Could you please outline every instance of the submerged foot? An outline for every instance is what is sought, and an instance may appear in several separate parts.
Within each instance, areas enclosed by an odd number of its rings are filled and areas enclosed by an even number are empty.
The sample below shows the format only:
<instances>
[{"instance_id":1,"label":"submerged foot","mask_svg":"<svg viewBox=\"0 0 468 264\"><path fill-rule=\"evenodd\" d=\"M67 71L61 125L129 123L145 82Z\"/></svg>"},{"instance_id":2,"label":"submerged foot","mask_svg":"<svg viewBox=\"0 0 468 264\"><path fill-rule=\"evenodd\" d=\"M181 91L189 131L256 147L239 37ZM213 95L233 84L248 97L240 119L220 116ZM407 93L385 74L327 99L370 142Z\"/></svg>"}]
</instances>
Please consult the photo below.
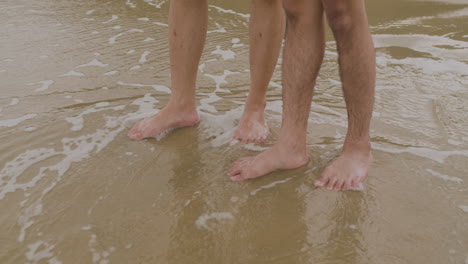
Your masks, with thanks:
<instances>
[{"instance_id":1,"label":"submerged foot","mask_svg":"<svg viewBox=\"0 0 468 264\"><path fill-rule=\"evenodd\" d=\"M140 140L145 138L157 136L159 134L169 129L180 127L190 126L195 124L199 122L199 117L196 109L190 110L190 111L178 109L173 107L166 106L166 107L156 114L152 116L139 121L135 123L128 133L128 137L133 140Z\"/></svg>"},{"instance_id":2,"label":"submerged foot","mask_svg":"<svg viewBox=\"0 0 468 264\"><path fill-rule=\"evenodd\" d=\"M300 167L308 163L309 159L305 152L296 152L288 151L275 146L256 156L248 157L237 160L229 171L228 174L232 181L242 181L247 179L256 178L277 170L284 169L291 169Z\"/></svg>"},{"instance_id":3,"label":"submerged foot","mask_svg":"<svg viewBox=\"0 0 468 264\"><path fill-rule=\"evenodd\" d=\"M368 171L372 163L372 155L369 147L364 149L360 148L354 148L350 147L345 151L324 170L320 178L315 182L315 186L319 188L321 187L325 187L330 190L347 190L353 187L358 187L365 179L367 177Z\"/></svg>"},{"instance_id":4,"label":"submerged foot","mask_svg":"<svg viewBox=\"0 0 468 264\"><path fill-rule=\"evenodd\" d=\"M233 139L239 140L242 143L259 143L265 141L269 133L269 129L264 117L264 113L262 109L262 111L253 111L245 112L239 122L239 124L233 135Z\"/></svg>"}]
</instances>

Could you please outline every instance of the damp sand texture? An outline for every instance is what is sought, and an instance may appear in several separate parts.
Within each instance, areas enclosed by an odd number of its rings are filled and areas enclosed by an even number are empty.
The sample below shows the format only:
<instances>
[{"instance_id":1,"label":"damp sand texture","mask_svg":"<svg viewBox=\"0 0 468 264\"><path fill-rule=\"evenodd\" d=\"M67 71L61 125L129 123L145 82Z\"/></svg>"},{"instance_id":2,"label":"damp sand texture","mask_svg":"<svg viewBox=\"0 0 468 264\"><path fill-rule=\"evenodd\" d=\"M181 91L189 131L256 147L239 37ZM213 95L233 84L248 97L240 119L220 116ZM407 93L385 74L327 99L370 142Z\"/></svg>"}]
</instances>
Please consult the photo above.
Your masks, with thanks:
<instances>
[{"instance_id":1,"label":"damp sand texture","mask_svg":"<svg viewBox=\"0 0 468 264\"><path fill-rule=\"evenodd\" d=\"M73 263L300 263L395 264L399 263L468 264L468 107L468 2L463 0L434 2L401 0L391 1L367 0L370 24L377 52L377 76L376 101L371 134L375 161L362 191L337 192L313 188L313 183L325 166L338 155L346 132L346 114L337 67L337 52L331 33L327 33L326 54L317 85L309 122L308 147L311 162L304 168L274 173L266 177L241 183L231 183L226 171L237 158L258 153L275 143L281 123L281 60L270 84L266 114L272 135L263 145L229 145L229 139L241 114L249 86L248 57L248 1L210 1L209 31L198 74L197 99L201 122L197 126L175 130L161 138L136 142L128 139L126 133L133 122L156 112L168 101L170 90L167 30L168 1L154 0L82 1L59 0L6 0L0 2L0 222L0 263Z\"/></svg>"}]
</instances>

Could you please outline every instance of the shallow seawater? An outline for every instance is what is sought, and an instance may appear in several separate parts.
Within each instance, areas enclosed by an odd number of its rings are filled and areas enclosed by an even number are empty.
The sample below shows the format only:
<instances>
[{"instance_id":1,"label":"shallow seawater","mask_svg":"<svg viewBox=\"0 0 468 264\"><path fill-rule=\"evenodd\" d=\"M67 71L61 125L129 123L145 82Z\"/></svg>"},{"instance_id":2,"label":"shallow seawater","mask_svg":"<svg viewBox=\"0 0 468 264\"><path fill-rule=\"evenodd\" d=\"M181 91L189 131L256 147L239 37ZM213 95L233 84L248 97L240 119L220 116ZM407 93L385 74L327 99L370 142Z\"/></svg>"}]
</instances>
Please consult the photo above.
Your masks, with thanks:
<instances>
[{"instance_id":1,"label":"shallow seawater","mask_svg":"<svg viewBox=\"0 0 468 264\"><path fill-rule=\"evenodd\" d=\"M267 115L272 134L263 145L233 145L228 141L240 116L249 86L248 55L248 1L210 1L209 31L203 56L200 63L197 93L201 123L193 127L175 130L163 137L136 142L126 138L126 132L134 121L157 112L168 100L170 91L167 31L168 2L146 0L95 1L45 0L36 1L6 0L0 2L0 221L0 263L369 263L468 263L468 45L468 0L434 2L399 0L394 1L368 0L368 13L377 52L378 81L372 135L375 162L362 191L335 192L314 188L312 184L326 165L338 155L346 130L346 115L337 69L335 44L328 31L326 56L319 77L309 123L308 149L311 160L308 166L241 183L229 182L226 171L238 157L255 154L271 146L277 137L281 121L281 91L280 60L268 92Z\"/></svg>"}]
</instances>

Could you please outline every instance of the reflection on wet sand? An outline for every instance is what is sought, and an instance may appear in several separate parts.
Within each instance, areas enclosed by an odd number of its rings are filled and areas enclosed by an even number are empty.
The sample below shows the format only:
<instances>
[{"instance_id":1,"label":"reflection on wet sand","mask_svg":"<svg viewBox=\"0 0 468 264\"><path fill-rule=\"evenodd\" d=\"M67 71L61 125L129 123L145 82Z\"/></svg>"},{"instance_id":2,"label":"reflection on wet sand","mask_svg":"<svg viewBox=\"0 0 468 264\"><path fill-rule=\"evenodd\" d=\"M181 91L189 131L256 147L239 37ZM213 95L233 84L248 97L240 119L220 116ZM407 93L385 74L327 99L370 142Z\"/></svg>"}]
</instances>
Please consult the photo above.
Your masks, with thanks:
<instances>
[{"instance_id":1,"label":"reflection on wet sand","mask_svg":"<svg viewBox=\"0 0 468 264\"><path fill-rule=\"evenodd\" d=\"M278 134L282 112L280 65L272 80L268 93L267 116L272 135L265 144L243 146L229 141L241 114L249 84L247 31L249 6L247 1L210 1L209 34L199 70L197 98L201 121L197 126L175 130L158 138L137 142L129 141L125 133L133 122L156 112L167 102L170 91L167 34L168 2L163 0L87 1L6 1L0 2L0 48L0 205L4 212L0 218L0 263L374 263L468 263L468 182L466 178L468 149L467 87L468 3L463 0L441 1L368 1L368 12L377 52L378 81L372 133L375 163L362 190L339 193L313 188L313 182L327 164L337 156L345 135L346 115L336 64L337 54L330 32L309 123L308 150L312 160L305 168L274 173L263 178L238 184L229 181L226 172L232 162L241 156L252 155L272 145Z\"/></svg>"}]
</instances>

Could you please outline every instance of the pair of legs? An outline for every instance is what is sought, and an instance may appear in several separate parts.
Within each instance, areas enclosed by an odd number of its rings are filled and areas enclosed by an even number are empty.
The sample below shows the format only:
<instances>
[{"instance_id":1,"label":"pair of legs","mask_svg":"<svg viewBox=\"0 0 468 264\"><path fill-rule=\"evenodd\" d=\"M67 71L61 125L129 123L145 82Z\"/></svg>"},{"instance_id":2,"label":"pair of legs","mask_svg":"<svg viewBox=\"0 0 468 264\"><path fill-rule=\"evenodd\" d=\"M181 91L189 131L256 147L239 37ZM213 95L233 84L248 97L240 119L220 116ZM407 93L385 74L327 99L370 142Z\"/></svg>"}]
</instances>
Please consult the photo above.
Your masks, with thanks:
<instances>
[{"instance_id":1,"label":"pair of legs","mask_svg":"<svg viewBox=\"0 0 468 264\"><path fill-rule=\"evenodd\" d=\"M277 143L270 149L256 156L244 158L235 162L229 173L232 180L239 181L264 175L274 170L295 168L307 164L306 144L307 124L316 78L321 64L324 52L324 23L323 14L325 13L336 40L339 57L340 75L342 82L348 117L348 129L341 155L326 168L319 179L315 182L316 187L327 187L328 189L343 190L358 186L366 177L372 160L370 145L369 129L374 99L375 67L375 55L372 41L368 26L364 0L282 0L288 25L283 62L283 114L282 125Z\"/></svg>"},{"instance_id":2,"label":"pair of legs","mask_svg":"<svg viewBox=\"0 0 468 264\"><path fill-rule=\"evenodd\" d=\"M154 136L170 128L188 126L195 124L200 120L196 110L195 91L198 66L205 42L208 17L208 7L207 0L172 0L170 4L169 23L169 32L172 92L169 102L159 113L136 123L127 134L132 139L137 140ZM284 32L285 18L281 0L252 0L252 9L250 21L250 59L251 85L244 112L237 129L234 133L233 138L245 143L265 141L269 131L264 116L264 110L266 103L266 91L277 62Z\"/></svg>"},{"instance_id":3,"label":"pair of legs","mask_svg":"<svg viewBox=\"0 0 468 264\"><path fill-rule=\"evenodd\" d=\"M256 156L242 159L235 162L229 173L231 180L238 181L261 176L275 170L295 168L307 164L306 142L307 124L315 81L324 55L324 12L327 17L337 42L339 57L340 72L348 115L348 130L341 155L326 168L315 186L338 190L345 190L360 183L365 179L372 160L370 145L369 128L374 98L375 66L375 56L366 16L364 0L282 0L288 25L283 64L283 119L278 141L272 148ZM155 135L172 127L187 126L199 122L195 106L195 84L197 68L203 47L206 32L207 18L207 0L172 0L170 12L170 47L172 82L172 94L168 105L156 115L136 123L129 133L130 138L139 139ZM263 20L256 14L254 5L251 20L251 63L252 83L244 114L235 135L244 141L256 141L265 137L262 133L266 127L263 115L265 104L265 93L278 56L283 24L282 17L283 11L278 11L278 1L259 1L254 3L269 3L264 10L266 16L273 20ZM256 30L254 26L265 26Z\"/></svg>"}]
</instances>

